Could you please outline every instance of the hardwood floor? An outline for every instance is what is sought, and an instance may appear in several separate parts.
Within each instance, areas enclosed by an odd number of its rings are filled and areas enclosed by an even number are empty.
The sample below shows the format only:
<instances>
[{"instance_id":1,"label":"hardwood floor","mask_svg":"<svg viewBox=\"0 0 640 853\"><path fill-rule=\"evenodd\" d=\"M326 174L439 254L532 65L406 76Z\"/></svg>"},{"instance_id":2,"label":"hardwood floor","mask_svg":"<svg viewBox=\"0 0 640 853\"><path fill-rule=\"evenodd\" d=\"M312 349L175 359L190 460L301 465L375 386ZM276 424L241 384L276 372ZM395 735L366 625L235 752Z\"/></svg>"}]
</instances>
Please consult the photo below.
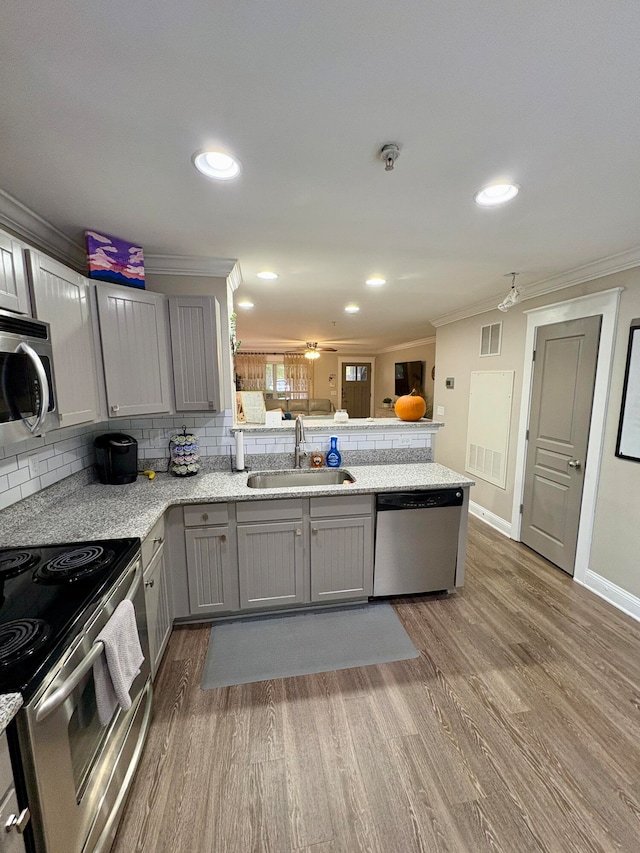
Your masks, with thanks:
<instances>
[{"instance_id":1,"label":"hardwood floor","mask_svg":"<svg viewBox=\"0 0 640 853\"><path fill-rule=\"evenodd\" d=\"M204 691L199 686L209 635L208 626L175 630L156 682L156 707L150 735L112 853L284 853L291 850L321 853L440 851L577 851L638 851L640 841L640 625L591 594L525 547L471 518L465 590L449 598L415 597L393 602L421 657L408 661Z\"/></svg>"}]
</instances>

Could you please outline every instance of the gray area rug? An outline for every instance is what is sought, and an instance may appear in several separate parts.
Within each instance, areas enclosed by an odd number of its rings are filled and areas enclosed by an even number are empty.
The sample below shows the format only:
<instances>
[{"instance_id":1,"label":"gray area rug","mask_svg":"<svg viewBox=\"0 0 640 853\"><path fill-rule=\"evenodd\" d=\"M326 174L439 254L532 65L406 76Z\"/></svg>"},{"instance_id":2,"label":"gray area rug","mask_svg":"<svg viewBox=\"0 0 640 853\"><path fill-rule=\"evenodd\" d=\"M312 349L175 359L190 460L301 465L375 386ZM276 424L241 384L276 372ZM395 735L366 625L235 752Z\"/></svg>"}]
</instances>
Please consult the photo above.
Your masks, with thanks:
<instances>
[{"instance_id":1,"label":"gray area rug","mask_svg":"<svg viewBox=\"0 0 640 853\"><path fill-rule=\"evenodd\" d=\"M207 689L362 666L415 658L418 653L389 602L376 602L356 607L252 618L247 620L219 623L212 627L201 687Z\"/></svg>"}]
</instances>

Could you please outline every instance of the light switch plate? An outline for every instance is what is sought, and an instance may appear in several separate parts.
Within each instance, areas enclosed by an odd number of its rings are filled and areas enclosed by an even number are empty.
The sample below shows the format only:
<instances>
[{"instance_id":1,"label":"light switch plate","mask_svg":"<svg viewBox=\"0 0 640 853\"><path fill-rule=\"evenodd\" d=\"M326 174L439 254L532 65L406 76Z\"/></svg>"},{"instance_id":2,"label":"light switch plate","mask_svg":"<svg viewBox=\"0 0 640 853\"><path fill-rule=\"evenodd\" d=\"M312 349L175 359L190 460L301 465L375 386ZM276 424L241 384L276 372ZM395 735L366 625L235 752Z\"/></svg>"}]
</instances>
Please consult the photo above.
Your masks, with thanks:
<instances>
[{"instance_id":1,"label":"light switch plate","mask_svg":"<svg viewBox=\"0 0 640 853\"><path fill-rule=\"evenodd\" d=\"M443 406L437 406L437 415L440 416L444 416L445 414L445 407Z\"/></svg>"}]
</instances>

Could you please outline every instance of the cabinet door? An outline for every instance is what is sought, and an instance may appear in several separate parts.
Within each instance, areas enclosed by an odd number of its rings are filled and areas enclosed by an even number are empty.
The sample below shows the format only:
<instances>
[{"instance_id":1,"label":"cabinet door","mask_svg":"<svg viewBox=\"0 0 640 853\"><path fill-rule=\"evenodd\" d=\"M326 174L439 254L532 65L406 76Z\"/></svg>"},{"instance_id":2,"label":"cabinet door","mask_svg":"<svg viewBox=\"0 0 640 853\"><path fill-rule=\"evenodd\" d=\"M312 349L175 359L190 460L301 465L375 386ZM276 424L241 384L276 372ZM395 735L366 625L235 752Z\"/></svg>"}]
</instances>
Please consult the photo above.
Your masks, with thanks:
<instances>
[{"instance_id":1,"label":"cabinet door","mask_svg":"<svg viewBox=\"0 0 640 853\"><path fill-rule=\"evenodd\" d=\"M109 417L126 417L143 414L166 413L171 411L168 354L168 327L166 313L166 299L163 295L134 290L126 287L104 285L97 288L97 297Z\"/></svg>"},{"instance_id":2,"label":"cabinet door","mask_svg":"<svg viewBox=\"0 0 640 853\"><path fill-rule=\"evenodd\" d=\"M0 308L24 314L30 314L30 309L28 291L23 261L22 245L0 231Z\"/></svg>"},{"instance_id":3,"label":"cabinet door","mask_svg":"<svg viewBox=\"0 0 640 853\"><path fill-rule=\"evenodd\" d=\"M171 297L169 301L172 359L176 406L176 411L221 411L221 402L219 376L220 366L220 307L216 297Z\"/></svg>"},{"instance_id":4,"label":"cabinet door","mask_svg":"<svg viewBox=\"0 0 640 853\"><path fill-rule=\"evenodd\" d=\"M154 679L171 631L171 615L165 566L165 549L161 546L157 551L152 561L144 573L145 601L149 639L151 674Z\"/></svg>"},{"instance_id":5,"label":"cabinet door","mask_svg":"<svg viewBox=\"0 0 640 853\"><path fill-rule=\"evenodd\" d=\"M315 602L343 599L368 597L372 594L373 571L373 527L371 517L311 520L311 599Z\"/></svg>"},{"instance_id":6,"label":"cabinet door","mask_svg":"<svg viewBox=\"0 0 640 853\"><path fill-rule=\"evenodd\" d=\"M56 381L58 410L62 427L95 421L98 416L98 388L89 302L89 286L87 281L78 273L36 252L28 251L27 263L31 280L34 312L36 317L50 323Z\"/></svg>"},{"instance_id":7,"label":"cabinet door","mask_svg":"<svg viewBox=\"0 0 640 853\"><path fill-rule=\"evenodd\" d=\"M277 605L295 604L305 601L304 584L304 540L301 521L237 525L240 598L240 609L259 609Z\"/></svg>"},{"instance_id":8,"label":"cabinet door","mask_svg":"<svg viewBox=\"0 0 640 853\"><path fill-rule=\"evenodd\" d=\"M228 527L190 529L185 532L190 611L192 615L201 615L238 610L238 582L233 545L230 539Z\"/></svg>"}]
</instances>

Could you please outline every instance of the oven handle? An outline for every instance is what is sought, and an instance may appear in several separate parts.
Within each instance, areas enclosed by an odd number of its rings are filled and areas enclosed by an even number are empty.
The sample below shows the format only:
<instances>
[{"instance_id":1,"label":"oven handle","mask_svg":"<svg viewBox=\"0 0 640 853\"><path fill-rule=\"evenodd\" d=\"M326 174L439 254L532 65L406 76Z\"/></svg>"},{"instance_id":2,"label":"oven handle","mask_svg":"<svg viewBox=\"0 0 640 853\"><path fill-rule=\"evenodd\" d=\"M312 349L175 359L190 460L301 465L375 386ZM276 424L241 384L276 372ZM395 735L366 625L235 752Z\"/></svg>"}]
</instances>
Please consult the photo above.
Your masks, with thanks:
<instances>
[{"instance_id":1,"label":"oven handle","mask_svg":"<svg viewBox=\"0 0 640 853\"><path fill-rule=\"evenodd\" d=\"M32 363L36 373L41 390L40 409L32 422L27 418L22 419L29 431L33 434L41 427L47 415L49 407L49 386L47 376L44 367L40 358L34 349L24 342L21 342L15 350L16 353L22 353L27 356Z\"/></svg>"},{"instance_id":2,"label":"oven handle","mask_svg":"<svg viewBox=\"0 0 640 853\"><path fill-rule=\"evenodd\" d=\"M62 684L50 695L43 698L36 712L36 722L40 723L59 707L68 697L78 685L104 650L104 642L96 641L88 653ZM129 590L123 600L133 600L138 590L141 579L141 572L137 572ZM136 563L136 568L140 565Z\"/></svg>"}]
</instances>

